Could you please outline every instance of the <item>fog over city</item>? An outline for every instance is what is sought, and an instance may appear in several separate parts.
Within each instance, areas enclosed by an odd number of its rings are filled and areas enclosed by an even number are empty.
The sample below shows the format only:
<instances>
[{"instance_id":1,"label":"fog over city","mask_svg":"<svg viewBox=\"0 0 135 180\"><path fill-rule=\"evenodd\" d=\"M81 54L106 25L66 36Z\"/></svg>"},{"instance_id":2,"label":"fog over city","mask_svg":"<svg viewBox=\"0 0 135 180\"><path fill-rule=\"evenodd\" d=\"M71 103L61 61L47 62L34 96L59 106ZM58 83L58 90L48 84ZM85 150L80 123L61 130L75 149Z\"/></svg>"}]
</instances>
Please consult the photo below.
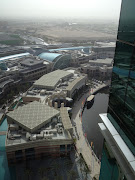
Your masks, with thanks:
<instances>
[{"instance_id":1,"label":"fog over city","mask_svg":"<svg viewBox=\"0 0 135 180\"><path fill-rule=\"evenodd\" d=\"M121 0L82 0L84 1L78 0L67 0L69 1L63 0L0 0L0 18L4 19L4 18L8 19L8 18L12 19L25 18L73 18L79 17L77 18L102 19L112 19L117 20L119 17Z\"/></svg>"}]
</instances>

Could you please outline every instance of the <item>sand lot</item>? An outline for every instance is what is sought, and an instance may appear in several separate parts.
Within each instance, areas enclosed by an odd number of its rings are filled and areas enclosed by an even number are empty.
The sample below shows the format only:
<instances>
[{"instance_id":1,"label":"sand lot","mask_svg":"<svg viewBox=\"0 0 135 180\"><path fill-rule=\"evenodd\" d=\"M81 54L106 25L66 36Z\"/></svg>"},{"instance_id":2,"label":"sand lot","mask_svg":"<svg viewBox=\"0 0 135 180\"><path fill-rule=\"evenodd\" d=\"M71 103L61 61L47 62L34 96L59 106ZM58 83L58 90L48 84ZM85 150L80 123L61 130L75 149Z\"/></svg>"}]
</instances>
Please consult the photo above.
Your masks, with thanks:
<instances>
[{"instance_id":1,"label":"sand lot","mask_svg":"<svg viewBox=\"0 0 135 180\"><path fill-rule=\"evenodd\" d=\"M39 29L36 33L41 35L42 36L50 36L57 39L63 39L67 40L71 39L74 40L78 39L78 40L95 39L97 38L102 39L111 39L116 38L116 36L111 34L105 33L99 31L91 30L77 29L73 29L58 27L53 27L51 28L43 29Z\"/></svg>"}]
</instances>

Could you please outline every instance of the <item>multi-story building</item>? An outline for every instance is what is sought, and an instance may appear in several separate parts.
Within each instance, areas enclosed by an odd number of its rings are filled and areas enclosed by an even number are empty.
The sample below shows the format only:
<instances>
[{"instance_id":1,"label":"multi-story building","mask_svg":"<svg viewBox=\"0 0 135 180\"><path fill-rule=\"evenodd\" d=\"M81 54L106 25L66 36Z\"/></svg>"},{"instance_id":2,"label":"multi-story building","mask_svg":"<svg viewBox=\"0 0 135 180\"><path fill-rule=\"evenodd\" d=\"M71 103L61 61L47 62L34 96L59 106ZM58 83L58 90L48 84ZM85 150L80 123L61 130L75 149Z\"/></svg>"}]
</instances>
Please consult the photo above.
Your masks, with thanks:
<instances>
[{"instance_id":1,"label":"multi-story building","mask_svg":"<svg viewBox=\"0 0 135 180\"><path fill-rule=\"evenodd\" d=\"M80 67L81 72L87 73L89 76L89 77L93 78L102 79L100 80L110 79L112 72L112 66L113 68L112 64L113 60L114 59L108 58L104 59L90 60L89 61L89 62L85 64L81 64L81 69Z\"/></svg>"},{"instance_id":2,"label":"multi-story building","mask_svg":"<svg viewBox=\"0 0 135 180\"><path fill-rule=\"evenodd\" d=\"M133 0L127 1L129 0L123 0L122 2L118 33L116 47L114 60L114 64L112 76L112 81L111 85L109 103L108 110L107 114L100 114L101 120L102 118L103 123L99 123L99 126L104 137L103 151L102 158L100 176L100 180L135 180L135 22L135 13L134 9L135 5L135 1Z\"/></svg>"},{"instance_id":3,"label":"multi-story building","mask_svg":"<svg viewBox=\"0 0 135 180\"><path fill-rule=\"evenodd\" d=\"M86 80L87 76L83 76L78 72L72 69L68 70L57 70L47 74L43 76L35 82L31 88L23 95L22 99L23 103L19 100L17 107L12 111L7 113L6 116L8 124L8 129L6 139L6 148L7 158L9 163L14 163L25 160L46 156L61 156L65 155L70 154L71 149L73 142L73 130L71 122L69 117L68 112L71 108L67 107L73 99L74 95L86 84Z\"/></svg>"},{"instance_id":4,"label":"multi-story building","mask_svg":"<svg viewBox=\"0 0 135 180\"><path fill-rule=\"evenodd\" d=\"M8 130L6 140L6 148L7 158L9 163L13 163L40 157L49 156L61 156L69 154L71 150L71 146L73 143L72 136L72 125L68 115L67 108L63 107L60 108L60 111L51 107L40 102L35 101L25 105L21 106L11 112L7 113Z\"/></svg>"},{"instance_id":5,"label":"multi-story building","mask_svg":"<svg viewBox=\"0 0 135 180\"><path fill-rule=\"evenodd\" d=\"M49 102L47 103L51 106L56 106L61 107L61 103L64 103L64 106L66 106L75 99L77 94L79 94L86 85L87 76L85 75L80 74L79 72L72 68L72 69L61 70L57 70L44 75L36 81L35 82L33 85L27 92L23 98L23 101L27 103L27 102L31 102L34 100L40 101L43 102Z\"/></svg>"},{"instance_id":6,"label":"multi-story building","mask_svg":"<svg viewBox=\"0 0 135 180\"><path fill-rule=\"evenodd\" d=\"M43 75L49 72L51 70L47 67L49 67L49 64L44 64L44 61L38 60L35 58L34 58L30 57L32 58L27 58L24 60L20 62L19 73L22 80L25 81L35 80L42 76Z\"/></svg>"}]
</instances>

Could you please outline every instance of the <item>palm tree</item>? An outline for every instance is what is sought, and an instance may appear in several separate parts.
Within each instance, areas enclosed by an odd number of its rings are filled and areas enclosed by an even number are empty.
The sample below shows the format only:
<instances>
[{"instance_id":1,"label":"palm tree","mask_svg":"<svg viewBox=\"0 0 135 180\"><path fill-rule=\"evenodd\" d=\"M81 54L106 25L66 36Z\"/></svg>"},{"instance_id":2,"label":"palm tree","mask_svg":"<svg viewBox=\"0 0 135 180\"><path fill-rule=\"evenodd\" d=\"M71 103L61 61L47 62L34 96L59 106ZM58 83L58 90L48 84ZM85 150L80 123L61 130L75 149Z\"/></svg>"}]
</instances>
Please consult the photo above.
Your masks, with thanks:
<instances>
[{"instance_id":1,"label":"palm tree","mask_svg":"<svg viewBox=\"0 0 135 180\"><path fill-rule=\"evenodd\" d=\"M82 157L81 156L79 160L78 161L80 166L81 174L83 170L82 166L83 168L84 165L84 161Z\"/></svg>"},{"instance_id":2,"label":"palm tree","mask_svg":"<svg viewBox=\"0 0 135 180\"><path fill-rule=\"evenodd\" d=\"M86 164L83 169L83 171L85 174L85 180L87 180L87 175L91 172L88 168L87 166L86 168Z\"/></svg>"},{"instance_id":3,"label":"palm tree","mask_svg":"<svg viewBox=\"0 0 135 180\"><path fill-rule=\"evenodd\" d=\"M39 175L40 173L41 179L45 177L43 176L47 176L48 168L44 167L40 167L38 170Z\"/></svg>"},{"instance_id":4,"label":"palm tree","mask_svg":"<svg viewBox=\"0 0 135 180\"><path fill-rule=\"evenodd\" d=\"M71 168L73 165L72 161L71 160L66 158L64 161L64 166L66 166L66 168L71 169Z\"/></svg>"},{"instance_id":5,"label":"palm tree","mask_svg":"<svg viewBox=\"0 0 135 180\"><path fill-rule=\"evenodd\" d=\"M54 172L54 176L57 176L59 168L60 168L59 163L56 162L56 160L52 163L51 168Z\"/></svg>"},{"instance_id":6,"label":"palm tree","mask_svg":"<svg viewBox=\"0 0 135 180\"><path fill-rule=\"evenodd\" d=\"M41 178L45 177L44 176L44 168L42 167L41 166L38 170L39 175L40 173Z\"/></svg>"},{"instance_id":7,"label":"palm tree","mask_svg":"<svg viewBox=\"0 0 135 180\"><path fill-rule=\"evenodd\" d=\"M27 179L30 180L31 175L32 173L32 169L31 168L27 168L26 170L25 168L25 174L27 175Z\"/></svg>"},{"instance_id":8,"label":"palm tree","mask_svg":"<svg viewBox=\"0 0 135 180\"><path fill-rule=\"evenodd\" d=\"M74 180L77 176L77 175L76 171L72 170L68 172L68 180Z\"/></svg>"},{"instance_id":9,"label":"palm tree","mask_svg":"<svg viewBox=\"0 0 135 180\"><path fill-rule=\"evenodd\" d=\"M40 180L50 180L46 177L44 177Z\"/></svg>"},{"instance_id":10,"label":"palm tree","mask_svg":"<svg viewBox=\"0 0 135 180\"><path fill-rule=\"evenodd\" d=\"M56 177L56 180L63 180L63 177L59 175Z\"/></svg>"}]
</instances>

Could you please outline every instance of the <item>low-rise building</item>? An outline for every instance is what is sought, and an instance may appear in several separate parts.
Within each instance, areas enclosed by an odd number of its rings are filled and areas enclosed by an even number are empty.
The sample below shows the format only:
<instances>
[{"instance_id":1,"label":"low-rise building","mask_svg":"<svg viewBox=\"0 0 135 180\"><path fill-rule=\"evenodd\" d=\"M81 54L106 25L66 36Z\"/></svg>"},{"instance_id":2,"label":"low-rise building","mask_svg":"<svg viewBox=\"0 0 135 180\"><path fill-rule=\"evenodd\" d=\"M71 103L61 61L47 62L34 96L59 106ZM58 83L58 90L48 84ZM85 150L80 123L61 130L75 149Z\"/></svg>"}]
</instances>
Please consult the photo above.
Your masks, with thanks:
<instances>
[{"instance_id":1,"label":"low-rise building","mask_svg":"<svg viewBox=\"0 0 135 180\"><path fill-rule=\"evenodd\" d=\"M26 81L35 80L37 79L48 72L49 70L48 66L46 65L48 64L44 64L44 61L39 60L35 58L26 58L26 59L20 62L19 73L22 80Z\"/></svg>"},{"instance_id":2,"label":"low-rise building","mask_svg":"<svg viewBox=\"0 0 135 180\"><path fill-rule=\"evenodd\" d=\"M112 73L113 59L108 58L106 59L101 59L93 60L89 60L89 63L85 64L81 64L81 69L80 67L81 72L87 73L91 78L106 79L104 78L108 79L110 78Z\"/></svg>"},{"instance_id":3,"label":"low-rise building","mask_svg":"<svg viewBox=\"0 0 135 180\"><path fill-rule=\"evenodd\" d=\"M45 62L41 60L36 57L34 57L29 54L26 55L28 56L19 56L15 55L11 57L4 57L1 59L0 60L0 98L2 98L7 91L12 88L15 83L22 82L22 83L29 82L36 80L45 74L51 71L52 66L48 63L45 63ZM11 78L13 83L10 83L10 80ZM6 80L7 78L8 80L8 81Z\"/></svg>"},{"instance_id":4,"label":"low-rise building","mask_svg":"<svg viewBox=\"0 0 135 180\"><path fill-rule=\"evenodd\" d=\"M35 101L25 105L21 106L7 114L8 129L6 141L6 148L7 158L9 163L15 163L19 161L27 160L35 158L40 158L46 156L61 156L69 154L71 150L71 145L73 144L72 135L72 125L69 117L67 112L67 108L61 107L60 111L51 107L40 102Z\"/></svg>"},{"instance_id":5,"label":"low-rise building","mask_svg":"<svg viewBox=\"0 0 135 180\"><path fill-rule=\"evenodd\" d=\"M64 106L67 106L67 104L70 106L69 104L74 100L75 96L81 89L85 87L86 83L87 76L85 75L80 74L79 72L74 69L68 69L64 70L57 70L47 74L38 79L28 91L23 99L26 103L29 102L33 101L33 97L38 99L36 100L42 102L47 103L51 106L54 106L61 107L61 103L64 103Z\"/></svg>"},{"instance_id":6,"label":"low-rise building","mask_svg":"<svg viewBox=\"0 0 135 180\"><path fill-rule=\"evenodd\" d=\"M10 75L10 74L6 76L0 76L0 99L1 99L6 95L4 94L8 94L8 90L9 92L12 88L16 88L14 87L19 83L20 83L21 80L18 78L17 79L18 75L17 73L16 78L14 75Z\"/></svg>"},{"instance_id":7,"label":"low-rise building","mask_svg":"<svg viewBox=\"0 0 135 180\"><path fill-rule=\"evenodd\" d=\"M23 94L22 99L16 106L13 111L7 113L6 115L8 126L8 130L6 140L6 148L7 158L9 163L15 163L20 161L27 160L35 158L41 158L45 156L63 156L70 154L73 142L73 130L71 122L69 117L70 103L72 102L76 92L77 92L85 86L87 75L82 75L74 69L67 69L65 70L57 70L47 74L38 79L33 85L27 92ZM28 63L23 62L23 65L28 65Z\"/></svg>"}]
</instances>

